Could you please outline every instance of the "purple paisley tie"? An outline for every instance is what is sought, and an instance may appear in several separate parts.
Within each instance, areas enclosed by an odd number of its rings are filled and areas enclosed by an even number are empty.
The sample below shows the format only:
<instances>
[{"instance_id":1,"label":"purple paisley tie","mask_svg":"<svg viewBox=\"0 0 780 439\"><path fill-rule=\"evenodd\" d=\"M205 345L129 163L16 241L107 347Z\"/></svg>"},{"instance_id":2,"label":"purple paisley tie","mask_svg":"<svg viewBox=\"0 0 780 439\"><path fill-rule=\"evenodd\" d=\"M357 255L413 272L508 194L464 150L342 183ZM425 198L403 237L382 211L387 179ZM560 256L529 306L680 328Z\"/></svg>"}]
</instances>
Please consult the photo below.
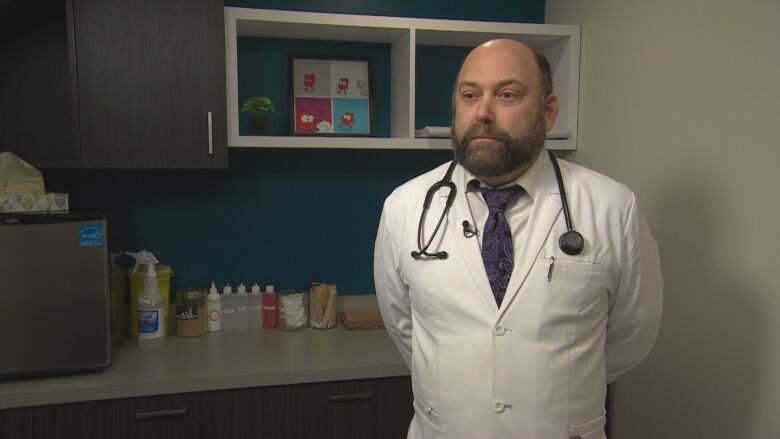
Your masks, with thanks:
<instances>
[{"instance_id":1,"label":"purple paisley tie","mask_svg":"<svg viewBox=\"0 0 780 439\"><path fill-rule=\"evenodd\" d=\"M487 188L479 188L489 209L489 213L483 229L482 254L483 261L494 297L499 308L500 308L513 268L513 243L510 229L504 214L507 205L517 197L523 189L519 185L505 188L492 190Z\"/></svg>"}]
</instances>

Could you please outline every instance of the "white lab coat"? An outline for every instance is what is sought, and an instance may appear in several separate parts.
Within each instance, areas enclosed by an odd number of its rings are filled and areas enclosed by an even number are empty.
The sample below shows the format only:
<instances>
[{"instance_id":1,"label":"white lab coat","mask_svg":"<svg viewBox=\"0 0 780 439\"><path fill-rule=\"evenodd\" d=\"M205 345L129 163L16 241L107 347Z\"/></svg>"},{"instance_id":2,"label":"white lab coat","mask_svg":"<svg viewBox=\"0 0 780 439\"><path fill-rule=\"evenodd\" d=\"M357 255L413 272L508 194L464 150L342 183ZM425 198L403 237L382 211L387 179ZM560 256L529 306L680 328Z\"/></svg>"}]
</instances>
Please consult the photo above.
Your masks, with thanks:
<instances>
[{"instance_id":1,"label":"white lab coat","mask_svg":"<svg viewBox=\"0 0 780 439\"><path fill-rule=\"evenodd\" d=\"M377 296L386 328L412 371L415 415L409 430L408 438L502 438L545 439L565 438L604 439L605 385L646 357L655 341L662 312L662 278L657 247L637 207L635 196L628 188L606 177L577 165L559 160L575 229L583 235L586 244L581 255L568 256L558 247L558 237L566 231L555 174L545 150L543 172L526 229L515 241L515 265L501 308L497 307L485 272L477 239L464 237L462 221L474 223L464 192L464 172L457 166L452 179L458 186L457 198L429 252L448 251L448 260L414 260L409 254L416 249L418 224L426 191L446 173L447 163L397 188L385 201L376 241L374 269ZM444 208L447 190L443 189L434 197L426 219L426 241ZM551 257L555 260L549 281Z\"/></svg>"}]
</instances>

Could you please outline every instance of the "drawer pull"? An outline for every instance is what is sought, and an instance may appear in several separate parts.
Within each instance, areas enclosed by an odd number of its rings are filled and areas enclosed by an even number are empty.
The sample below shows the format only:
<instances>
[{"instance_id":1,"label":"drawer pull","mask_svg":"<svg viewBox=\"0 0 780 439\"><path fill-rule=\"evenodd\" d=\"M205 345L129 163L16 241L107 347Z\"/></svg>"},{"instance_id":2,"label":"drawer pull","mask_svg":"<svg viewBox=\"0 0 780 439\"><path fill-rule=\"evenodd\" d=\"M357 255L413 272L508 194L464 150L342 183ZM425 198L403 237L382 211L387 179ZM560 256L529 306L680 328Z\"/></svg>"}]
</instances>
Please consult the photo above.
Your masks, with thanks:
<instances>
[{"instance_id":1,"label":"drawer pull","mask_svg":"<svg viewBox=\"0 0 780 439\"><path fill-rule=\"evenodd\" d=\"M167 410L147 412L142 412L136 413L136 419L152 419L168 417L183 416L187 414L187 408L181 409Z\"/></svg>"},{"instance_id":2,"label":"drawer pull","mask_svg":"<svg viewBox=\"0 0 780 439\"><path fill-rule=\"evenodd\" d=\"M338 395L332 395L328 398L332 402L344 402L359 401L370 400L374 398L373 393L364 393L360 394Z\"/></svg>"},{"instance_id":3,"label":"drawer pull","mask_svg":"<svg viewBox=\"0 0 780 439\"><path fill-rule=\"evenodd\" d=\"M213 123L212 112L208 112L207 114L208 136L208 153L209 155L213 155Z\"/></svg>"}]
</instances>

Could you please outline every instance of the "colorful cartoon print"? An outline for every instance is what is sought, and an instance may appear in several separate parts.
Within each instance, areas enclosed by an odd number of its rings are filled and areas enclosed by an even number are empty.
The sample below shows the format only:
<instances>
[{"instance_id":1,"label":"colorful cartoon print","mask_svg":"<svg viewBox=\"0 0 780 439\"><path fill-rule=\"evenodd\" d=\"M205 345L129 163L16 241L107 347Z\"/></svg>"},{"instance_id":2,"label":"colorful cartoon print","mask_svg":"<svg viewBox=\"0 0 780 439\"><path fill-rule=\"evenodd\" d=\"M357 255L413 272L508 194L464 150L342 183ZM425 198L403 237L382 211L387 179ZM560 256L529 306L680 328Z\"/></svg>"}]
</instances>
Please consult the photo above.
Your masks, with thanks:
<instances>
[{"instance_id":1,"label":"colorful cartoon print","mask_svg":"<svg viewBox=\"0 0 780 439\"><path fill-rule=\"evenodd\" d=\"M340 118L339 128L340 127L345 127L352 128L354 127L355 117L355 113L353 112L345 112Z\"/></svg>"},{"instance_id":2,"label":"colorful cartoon print","mask_svg":"<svg viewBox=\"0 0 780 439\"><path fill-rule=\"evenodd\" d=\"M313 73L308 73L304 75L304 91L309 90L315 91L315 83L316 75Z\"/></svg>"},{"instance_id":3,"label":"colorful cartoon print","mask_svg":"<svg viewBox=\"0 0 780 439\"><path fill-rule=\"evenodd\" d=\"M370 133L370 123L369 100L364 98L334 98L333 101L333 132L336 134L346 134L353 135Z\"/></svg>"},{"instance_id":4,"label":"colorful cartoon print","mask_svg":"<svg viewBox=\"0 0 780 439\"><path fill-rule=\"evenodd\" d=\"M314 115L307 111L297 111L296 123L297 131L302 132L315 132L316 127Z\"/></svg>"},{"instance_id":5,"label":"colorful cartoon print","mask_svg":"<svg viewBox=\"0 0 780 439\"><path fill-rule=\"evenodd\" d=\"M346 94L348 93L349 83L349 78L345 77L341 77L338 82L337 87L337 94L342 93Z\"/></svg>"}]
</instances>

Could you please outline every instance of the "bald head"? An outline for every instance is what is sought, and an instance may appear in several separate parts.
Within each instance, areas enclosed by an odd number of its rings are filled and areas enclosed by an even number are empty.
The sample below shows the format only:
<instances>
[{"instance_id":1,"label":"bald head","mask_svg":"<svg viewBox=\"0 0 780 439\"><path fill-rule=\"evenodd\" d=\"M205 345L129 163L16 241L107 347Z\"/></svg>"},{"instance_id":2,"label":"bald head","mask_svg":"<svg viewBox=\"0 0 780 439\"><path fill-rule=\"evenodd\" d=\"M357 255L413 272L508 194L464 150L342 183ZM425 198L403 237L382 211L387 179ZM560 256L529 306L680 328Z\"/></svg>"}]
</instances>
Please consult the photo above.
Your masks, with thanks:
<instances>
[{"instance_id":1,"label":"bald head","mask_svg":"<svg viewBox=\"0 0 780 439\"><path fill-rule=\"evenodd\" d=\"M548 59L540 52L536 48L514 40L508 39L494 39L486 42L478 46L470 52L464 61L459 72L456 84L460 82L463 71L469 67L470 63L478 63L483 62L485 58L492 56L505 59L512 59L521 61L526 66L534 64L538 73L538 82L536 85L540 90L541 97L545 98L553 92L553 88L551 68Z\"/></svg>"}]
</instances>

